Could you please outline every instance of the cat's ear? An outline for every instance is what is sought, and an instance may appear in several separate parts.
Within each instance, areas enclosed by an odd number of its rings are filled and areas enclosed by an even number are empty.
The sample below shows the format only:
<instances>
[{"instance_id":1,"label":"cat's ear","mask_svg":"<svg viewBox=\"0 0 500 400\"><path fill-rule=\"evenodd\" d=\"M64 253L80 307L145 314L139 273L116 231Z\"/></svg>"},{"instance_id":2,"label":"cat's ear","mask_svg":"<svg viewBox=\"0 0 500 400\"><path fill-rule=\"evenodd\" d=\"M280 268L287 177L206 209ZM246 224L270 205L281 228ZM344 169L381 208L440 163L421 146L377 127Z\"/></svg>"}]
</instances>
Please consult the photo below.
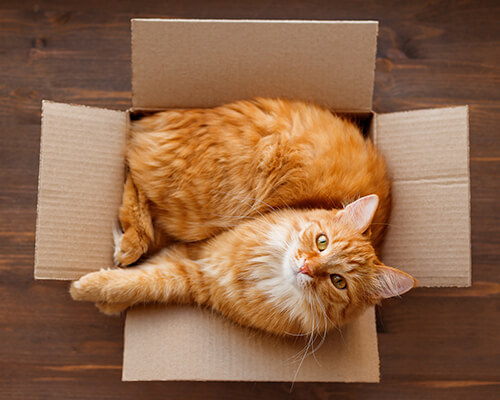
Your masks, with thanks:
<instances>
[{"instance_id":1,"label":"cat's ear","mask_svg":"<svg viewBox=\"0 0 500 400\"><path fill-rule=\"evenodd\" d=\"M351 223L353 223L357 230L361 232L365 232L369 228L378 206L379 200L377 195L373 194L361 198L346 206L341 212L342 218L348 218Z\"/></svg>"},{"instance_id":2,"label":"cat's ear","mask_svg":"<svg viewBox=\"0 0 500 400\"><path fill-rule=\"evenodd\" d=\"M375 290L375 297L379 299L388 298L400 295L407 292L417 285L417 281L412 276L402 271L395 268L388 267L384 265L380 265L375 267L377 271L377 280Z\"/></svg>"}]
</instances>

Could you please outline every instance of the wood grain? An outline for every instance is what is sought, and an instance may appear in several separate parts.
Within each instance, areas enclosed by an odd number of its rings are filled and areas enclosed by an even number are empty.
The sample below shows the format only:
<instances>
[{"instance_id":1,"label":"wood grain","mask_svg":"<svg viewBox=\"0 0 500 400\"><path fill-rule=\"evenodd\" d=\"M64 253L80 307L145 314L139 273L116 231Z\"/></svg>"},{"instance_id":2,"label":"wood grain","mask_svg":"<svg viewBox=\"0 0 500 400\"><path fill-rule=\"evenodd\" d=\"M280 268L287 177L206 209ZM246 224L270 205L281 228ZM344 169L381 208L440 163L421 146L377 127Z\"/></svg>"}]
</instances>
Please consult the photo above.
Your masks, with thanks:
<instances>
[{"instance_id":1,"label":"wood grain","mask_svg":"<svg viewBox=\"0 0 500 400\"><path fill-rule=\"evenodd\" d=\"M0 7L0 250L0 398L13 399L163 398L210 399L256 398L269 399L328 399L333 398L362 399L495 399L500 392L500 210L498 199L500 192L500 51L500 2L492 1L367 2L358 0L348 2L321 0L311 1L240 2L230 1L133 1L107 2L92 0L78 2L3 0ZM67 293L67 282L33 281L33 255L37 183L41 99L46 99L123 109L130 105L130 42L129 21L133 17L356 19L378 19L380 24L374 103L375 111L382 112L440 106L470 104L473 287L469 289L418 289L401 299L387 301L378 310L378 319L382 380L381 384L296 384L291 394L289 384L281 383L159 382L121 383L123 319L103 317L92 305L72 302Z\"/></svg>"}]
</instances>

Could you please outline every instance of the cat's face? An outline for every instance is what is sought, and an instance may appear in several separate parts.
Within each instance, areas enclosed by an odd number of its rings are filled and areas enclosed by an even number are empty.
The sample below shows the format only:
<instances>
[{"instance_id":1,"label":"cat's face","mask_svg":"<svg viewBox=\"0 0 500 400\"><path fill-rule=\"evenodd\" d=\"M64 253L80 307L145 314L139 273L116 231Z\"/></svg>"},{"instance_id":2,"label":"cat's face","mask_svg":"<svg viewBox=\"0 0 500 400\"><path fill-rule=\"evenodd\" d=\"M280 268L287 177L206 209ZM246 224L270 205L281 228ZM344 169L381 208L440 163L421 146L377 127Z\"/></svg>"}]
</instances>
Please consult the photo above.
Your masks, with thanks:
<instances>
[{"instance_id":1,"label":"cat's face","mask_svg":"<svg viewBox=\"0 0 500 400\"><path fill-rule=\"evenodd\" d=\"M367 196L350 205L342 211L317 210L308 214L301 222L298 231L290 241L283 262L284 273L290 284L295 286L299 294L316 307L322 308L329 318L342 324L353 318L367 307L376 303L383 298L399 295L411 289L416 281L409 275L398 270L384 266L378 259L372 246L367 232L378 202L376 196Z\"/></svg>"}]
</instances>

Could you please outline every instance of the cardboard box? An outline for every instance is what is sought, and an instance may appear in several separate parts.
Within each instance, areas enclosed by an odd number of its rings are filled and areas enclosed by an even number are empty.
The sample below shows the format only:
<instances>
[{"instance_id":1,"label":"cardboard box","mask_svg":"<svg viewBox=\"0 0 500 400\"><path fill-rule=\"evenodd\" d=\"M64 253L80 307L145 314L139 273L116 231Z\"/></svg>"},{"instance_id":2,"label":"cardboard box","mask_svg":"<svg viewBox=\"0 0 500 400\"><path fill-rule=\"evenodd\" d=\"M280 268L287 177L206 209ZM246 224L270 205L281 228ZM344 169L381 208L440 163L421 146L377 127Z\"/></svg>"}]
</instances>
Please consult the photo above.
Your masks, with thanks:
<instances>
[{"instance_id":1,"label":"cardboard box","mask_svg":"<svg viewBox=\"0 0 500 400\"><path fill-rule=\"evenodd\" d=\"M419 280L421 286L469 286L471 277L468 142L468 108L462 107L402 112L379 115L371 112L378 23L371 21L302 21L154 20L132 20L133 110L178 107L209 107L234 100L263 96L306 99L328 106L333 110L371 116L370 134L386 158L393 177L393 211L382 255L383 262L409 272ZM213 313L190 307L135 307L126 314L123 380L205 380L378 382L379 366L374 310L370 309L359 319L339 332L332 332L314 356L306 357L299 371L300 356L294 359L304 346L303 340L284 341L236 326ZM43 102L35 266L35 279L75 279L86 273L112 264L112 226L121 199L124 154L129 114L123 112L49 102Z\"/></svg>"}]
</instances>

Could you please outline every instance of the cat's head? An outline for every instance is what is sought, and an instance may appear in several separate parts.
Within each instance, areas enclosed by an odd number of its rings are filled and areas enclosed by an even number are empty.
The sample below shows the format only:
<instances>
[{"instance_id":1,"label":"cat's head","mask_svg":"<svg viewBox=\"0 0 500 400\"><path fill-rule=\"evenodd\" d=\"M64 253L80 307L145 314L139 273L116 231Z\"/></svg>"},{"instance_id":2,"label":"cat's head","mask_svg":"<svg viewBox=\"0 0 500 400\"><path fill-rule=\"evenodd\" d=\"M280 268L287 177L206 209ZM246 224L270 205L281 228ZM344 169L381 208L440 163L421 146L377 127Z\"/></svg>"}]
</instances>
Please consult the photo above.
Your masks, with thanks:
<instances>
[{"instance_id":1,"label":"cat's head","mask_svg":"<svg viewBox=\"0 0 500 400\"><path fill-rule=\"evenodd\" d=\"M340 325L360 314L363 310L385 298L401 295L414 287L416 282L413 277L399 270L385 266L379 261L371 244L369 228L378 204L378 196L370 195L351 203L342 210L313 210L305 213L295 236L289 242L283 264L290 285L294 285L299 293L317 308L323 308L329 319Z\"/></svg>"}]
</instances>

